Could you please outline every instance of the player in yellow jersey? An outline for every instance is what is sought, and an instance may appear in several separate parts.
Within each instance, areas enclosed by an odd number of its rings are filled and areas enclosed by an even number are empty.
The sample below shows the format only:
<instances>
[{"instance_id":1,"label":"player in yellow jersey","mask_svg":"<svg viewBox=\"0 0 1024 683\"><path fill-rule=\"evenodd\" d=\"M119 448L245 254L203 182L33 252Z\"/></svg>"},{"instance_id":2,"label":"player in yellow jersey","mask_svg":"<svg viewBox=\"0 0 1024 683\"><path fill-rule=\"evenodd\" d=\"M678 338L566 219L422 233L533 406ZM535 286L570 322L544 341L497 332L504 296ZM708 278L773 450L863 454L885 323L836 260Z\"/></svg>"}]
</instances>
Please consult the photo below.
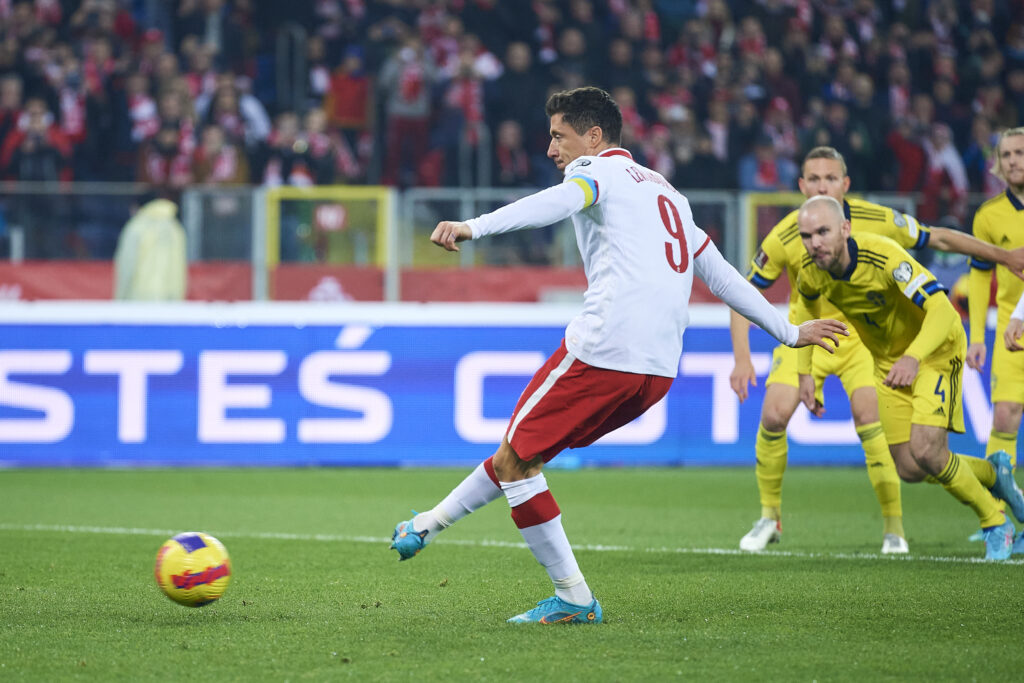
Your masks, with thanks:
<instances>
[{"instance_id":1,"label":"player in yellow jersey","mask_svg":"<svg viewBox=\"0 0 1024 683\"><path fill-rule=\"evenodd\" d=\"M973 255L1020 270L1024 268L1024 250L1010 252L955 230L923 226L913 217L870 202L846 197L850 184L843 156L832 147L816 147L806 155L798 185L805 197L830 196L841 203L855 233L868 232L888 236L907 248L929 247ZM856 429L865 453L868 476L881 507L883 519L883 553L908 553L903 528L899 481L879 420L871 355L852 334L834 355L822 354L814 355L814 374L819 386L830 373L839 377L847 393ZM758 551L781 538L781 489L787 458L786 428L799 402L795 354L780 346L774 351L771 371L767 379L756 446L755 472L761 501L761 517L740 541L741 550ZM765 289L784 273L790 281L790 305L796 297L795 275L806 252L798 236L797 211L793 211L769 232L753 260L749 280ZM731 316L731 334L736 365L729 381L742 402L748 395L748 385L757 383L749 348L749 322L739 316Z\"/></svg>"},{"instance_id":2,"label":"player in yellow jersey","mask_svg":"<svg viewBox=\"0 0 1024 683\"><path fill-rule=\"evenodd\" d=\"M1000 452L986 460L950 452L948 445L948 431L964 432L961 384L967 336L942 284L892 239L868 233L853 234L840 202L828 196L808 198L798 213L799 236L808 254L797 273L795 318L802 321L819 309L824 298L842 312L874 359L874 376L882 425L900 479L911 483L933 478L958 500L972 508L979 518L986 544L986 560L1009 559L1015 531L995 497L1006 501L1019 521L1024 521L1024 497L1015 483L1007 454ZM816 396L811 353L798 353L799 399L816 415L823 413Z\"/></svg>"},{"instance_id":3,"label":"player in yellow jersey","mask_svg":"<svg viewBox=\"0 0 1024 683\"><path fill-rule=\"evenodd\" d=\"M973 232L978 239L997 245L1012 248L1024 246L1024 127L1004 131L999 139L993 173L1007 183L1007 191L987 200L974 215ZM985 333L992 275L995 269L997 285L997 339L1004 335L1011 313L1024 291L1024 283L1011 270L988 261L974 258L971 262L968 297L970 326L970 342L966 358L968 366L982 371L986 358ZM1019 427L1024 406L1024 355L1011 354L1005 346L997 343L993 350L991 380L991 399L993 403L993 423L987 446L988 454L1003 450L1009 454L1011 462L1015 465Z\"/></svg>"}]
</instances>

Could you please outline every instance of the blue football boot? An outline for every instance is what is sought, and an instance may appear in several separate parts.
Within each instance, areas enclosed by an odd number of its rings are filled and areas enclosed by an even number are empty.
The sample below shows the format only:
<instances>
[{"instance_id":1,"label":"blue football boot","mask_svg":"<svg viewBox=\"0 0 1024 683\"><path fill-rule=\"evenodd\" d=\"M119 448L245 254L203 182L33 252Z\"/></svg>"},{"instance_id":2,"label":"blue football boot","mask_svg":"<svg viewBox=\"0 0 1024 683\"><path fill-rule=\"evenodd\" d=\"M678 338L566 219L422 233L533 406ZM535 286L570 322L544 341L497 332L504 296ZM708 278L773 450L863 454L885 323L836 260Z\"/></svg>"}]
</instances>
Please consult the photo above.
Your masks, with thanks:
<instances>
[{"instance_id":1,"label":"blue football boot","mask_svg":"<svg viewBox=\"0 0 1024 683\"><path fill-rule=\"evenodd\" d=\"M1022 530L1017 536L1011 551L1011 555L1024 555L1024 530Z\"/></svg>"},{"instance_id":2,"label":"blue football boot","mask_svg":"<svg viewBox=\"0 0 1024 683\"><path fill-rule=\"evenodd\" d=\"M999 526L989 527L985 532L986 554L984 559L998 561L1009 559L1014 542L1014 536L1015 528L1011 521L1007 520Z\"/></svg>"},{"instance_id":3,"label":"blue football boot","mask_svg":"<svg viewBox=\"0 0 1024 683\"><path fill-rule=\"evenodd\" d=\"M994 496L1006 502L1018 522L1024 523L1024 497L1014 478L1013 471L1009 455L1004 451L998 451L987 458L994 468L996 473L996 482L991 489Z\"/></svg>"},{"instance_id":4,"label":"blue football boot","mask_svg":"<svg viewBox=\"0 0 1024 683\"><path fill-rule=\"evenodd\" d=\"M508 619L508 623L528 623L551 624L561 623L574 624L597 624L602 622L602 608L595 597L589 605L576 605L565 601L555 596L553 596L537 603L537 607Z\"/></svg>"},{"instance_id":5,"label":"blue football boot","mask_svg":"<svg viewBox=\"0 0 1024 683\"><path fill-rule=\"evenodd\" d=\"M420 532L415 531L413 525L413 520L411 519L397 523L393 533L392 542L388 549L394 549L400 554L400 561L408 560L413 557L423 549L427 543L426 538L428 531L424 530Z\"/></svg>"}]
</instances>

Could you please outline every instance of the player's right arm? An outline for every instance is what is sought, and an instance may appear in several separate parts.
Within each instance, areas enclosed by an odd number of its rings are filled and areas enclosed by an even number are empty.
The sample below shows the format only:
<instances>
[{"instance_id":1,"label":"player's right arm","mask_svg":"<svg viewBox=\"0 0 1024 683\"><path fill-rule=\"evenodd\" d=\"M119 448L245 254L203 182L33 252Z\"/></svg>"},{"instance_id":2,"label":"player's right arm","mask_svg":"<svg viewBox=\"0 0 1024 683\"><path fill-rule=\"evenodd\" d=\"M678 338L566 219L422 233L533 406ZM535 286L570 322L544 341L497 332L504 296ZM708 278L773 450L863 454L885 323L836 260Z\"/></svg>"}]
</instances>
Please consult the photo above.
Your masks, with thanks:
<instances>
[{"instance_id":1,"label":"player's right arm","mask_svg":"<svg viewBox=\"0 0 1024 683\"><path fill-rule=\"evenodd\" d=\"M968 284L969 344L965 358L968 366L980 372L983 368L986 360L985 331L991 293L991 281L995 266L993 262L971 257ZM975 214L973 229L975 237L981 241L991 242L986 214L983 208Z\"/></svg>"},{"instance_id":2,"label":"player's right arm","mask_svg":"<svg viewBox=\"0 0 1024 683\"><path fill-rule=\"evenodd\" d=\"M730 330L734 359L734 368L730 375L730 385L742 403L749 396L749 386L757 386L756 373L753 366L750 349L749 338L750 321L738 312L730 309ZM787 268L786 252L777 232L789 221L788 217L769 232L752 260L748 280L762 290L768 289Z\"/></svg>"},{"instance_id":3,"label":"player's right arm","mask_svg":"<svg viewBox=\"0 0 1024 683\"><path fill-rule=\"evenodd\" d=\"M798 384L799 398L811 413L820 418L824 413L824 406L816 399L815 382L812 374L813 366L813 348L807 347L799 349L797 357ZM797 295L793 300L792 309L792 318L798 321L811 319L817 316L820 309L820 292L809 271L801 271L796 283Z\"/></svg>"},{"instance_id":4,"label":"player's right arm","mask_svg":"<svg viewBox=\"0 0 1024 683\"><path fill-rule=\"evenodd\" d=\"M602 198L598 179L593 177L592 168L574 162L567 167L565 180L560 184L522 198L495 211L464 222L443 221L438 224L430 238L432 242L449 251L459 251L457 243L466 240L528 228L541 227L557 223L584 209L599 203Z\"/></svg>"},{"instance_id":5,"label":"player's right arm","mask_svg":"<svg viewBox=\"0 0 1024 683\"><path fill-rule=\"evenodd\" d=\"M742 404L749 395L749 386L757 386L757 379L750 352L749 335L750 321L734 310L730 308L730 330L734 359L734 367L730 375L730 385Z\"/></svg>"},{"instance_id":6,"label":"player's right arm","mask_svg":"<svg viewBox=\"0 0 1024 683\"><path fill-rule=\"evenodd\" d=\"M1021 345L1019 340L1024 334L1024 295L1023 293L1009 319L1004 334L1004 342L1008 351L1020 351L1024 350L1024 346Z\"/></svg>"}]
</instances>

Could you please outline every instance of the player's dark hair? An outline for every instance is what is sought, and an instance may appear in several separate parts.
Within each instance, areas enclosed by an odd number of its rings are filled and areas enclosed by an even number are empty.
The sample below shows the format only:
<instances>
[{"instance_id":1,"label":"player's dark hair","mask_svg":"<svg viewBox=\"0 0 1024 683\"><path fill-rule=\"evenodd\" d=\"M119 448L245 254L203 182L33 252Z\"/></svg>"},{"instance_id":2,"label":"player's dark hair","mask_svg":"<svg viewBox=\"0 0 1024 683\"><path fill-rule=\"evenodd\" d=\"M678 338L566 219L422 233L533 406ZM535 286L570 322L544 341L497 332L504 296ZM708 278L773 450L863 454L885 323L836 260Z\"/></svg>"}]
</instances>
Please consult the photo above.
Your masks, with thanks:
<instances>
[{"instance_id":1,"label":"player's dark hair","mask_svg":"<svg viewBox=\"0 0 1024 683\"><path fill-rule=\"evenodd\" d=\"M828 146L820 146L814 148L808 152L804 159L804 164L811 159L828 159L838 161L840 164L843 176L847 176L847 168L844 157L839 151L832 147ZM801 172L803 171L801 166Z\"/></svg>"},{"instance_id":2,"label":"player's dark hair","mask_svg":"<svg viewBox=\"0 0 1024 683\"><path fill-rule=\"evenodd\" d=\"M620 144L622 127L622 114L617 104L607 92L601 89L589 86L554 93L547 101L545 110L548 117L558 114L562 115L563 121L577 133L581 135L594 126L601 127L605 142L616 145Z\"/></svg>"}]
</instances>

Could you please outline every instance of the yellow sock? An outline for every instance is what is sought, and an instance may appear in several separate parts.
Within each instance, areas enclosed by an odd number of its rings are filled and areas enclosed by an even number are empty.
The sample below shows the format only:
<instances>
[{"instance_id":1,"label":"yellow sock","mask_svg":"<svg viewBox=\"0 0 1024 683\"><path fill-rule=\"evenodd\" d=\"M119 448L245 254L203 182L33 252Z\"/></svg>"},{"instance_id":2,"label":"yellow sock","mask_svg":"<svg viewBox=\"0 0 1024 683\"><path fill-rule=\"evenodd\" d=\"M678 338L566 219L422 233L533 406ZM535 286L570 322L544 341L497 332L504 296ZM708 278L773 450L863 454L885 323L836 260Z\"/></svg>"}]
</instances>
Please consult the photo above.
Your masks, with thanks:
<instances>
[{"instance_id":1,"label":"yellow sock","mask_svg":"<svg viewBox=\"0 0 1024 683\"><path fill-rule=\"evenodd\" d=\"M999 525L1005 523L1005 517L999 509L996 499L992 495L978 480L972 471L970 465L962 465L963 458L957 454L950 452L948 460L942 471L935 476L945 489L958 500L970 506L978 516L982 528Z\"/></svg>"},{"instance_id":2,"label":"yellow sock","mask_svg":"<svg viewBox=\"0 0 1024 683\"><path fill-rule=\"evenodd\" d=\"M903 520L902 516L894 517L889 517L883 516L883 534L894 534L902 538L906 538L903 525Z\"/></svg>"},{"instance_id":3,"label":"yellow sock","mask_svg":"<svg viewBox=\"0 0 1024 683\"><path fill-rule=\"evenodd\" d=\"M962 454L957 454L963 464L968 465L970 469L978 480L987 490L996 484L996 473L994 467L987 460Z\"/></svg>"},{"instance_id":4,"label":"yellow sock","mask_svg":"<svg viewBox=\"0 0 1024 683\"><path fill-rule=\"evenodd\" d=\"M880 421L859 426L856 429L864 450L868 476L881 507L883 518L902 518L900 480L886 441Z\"/></svg>"},{"instance_id":5,"label":"yellow sock","mask_svg":"<svg viewBox=\"0 0 1024 683\"><path fill-rule=\"evenodd\" d=\"M992 429L989 438L986 449L986 457L1001 450L1006 452L1010 456L1011 464L1015 468L1018 436L1016 432L1003 432Z\"/></svg>"},{"instance_id":6,"label":"yellow sock","mask_svg":"<svg viewBox=\"0 0 1024 683\"><path fill-rule=\"evenodd\" d=\"M781 499L782 481L787 462L788 446L785 432L770 432L760 425L755 446L756 460L755 472L762 508L762 517L778 520L781 518Z\"/></svg>"}]
</instances>

